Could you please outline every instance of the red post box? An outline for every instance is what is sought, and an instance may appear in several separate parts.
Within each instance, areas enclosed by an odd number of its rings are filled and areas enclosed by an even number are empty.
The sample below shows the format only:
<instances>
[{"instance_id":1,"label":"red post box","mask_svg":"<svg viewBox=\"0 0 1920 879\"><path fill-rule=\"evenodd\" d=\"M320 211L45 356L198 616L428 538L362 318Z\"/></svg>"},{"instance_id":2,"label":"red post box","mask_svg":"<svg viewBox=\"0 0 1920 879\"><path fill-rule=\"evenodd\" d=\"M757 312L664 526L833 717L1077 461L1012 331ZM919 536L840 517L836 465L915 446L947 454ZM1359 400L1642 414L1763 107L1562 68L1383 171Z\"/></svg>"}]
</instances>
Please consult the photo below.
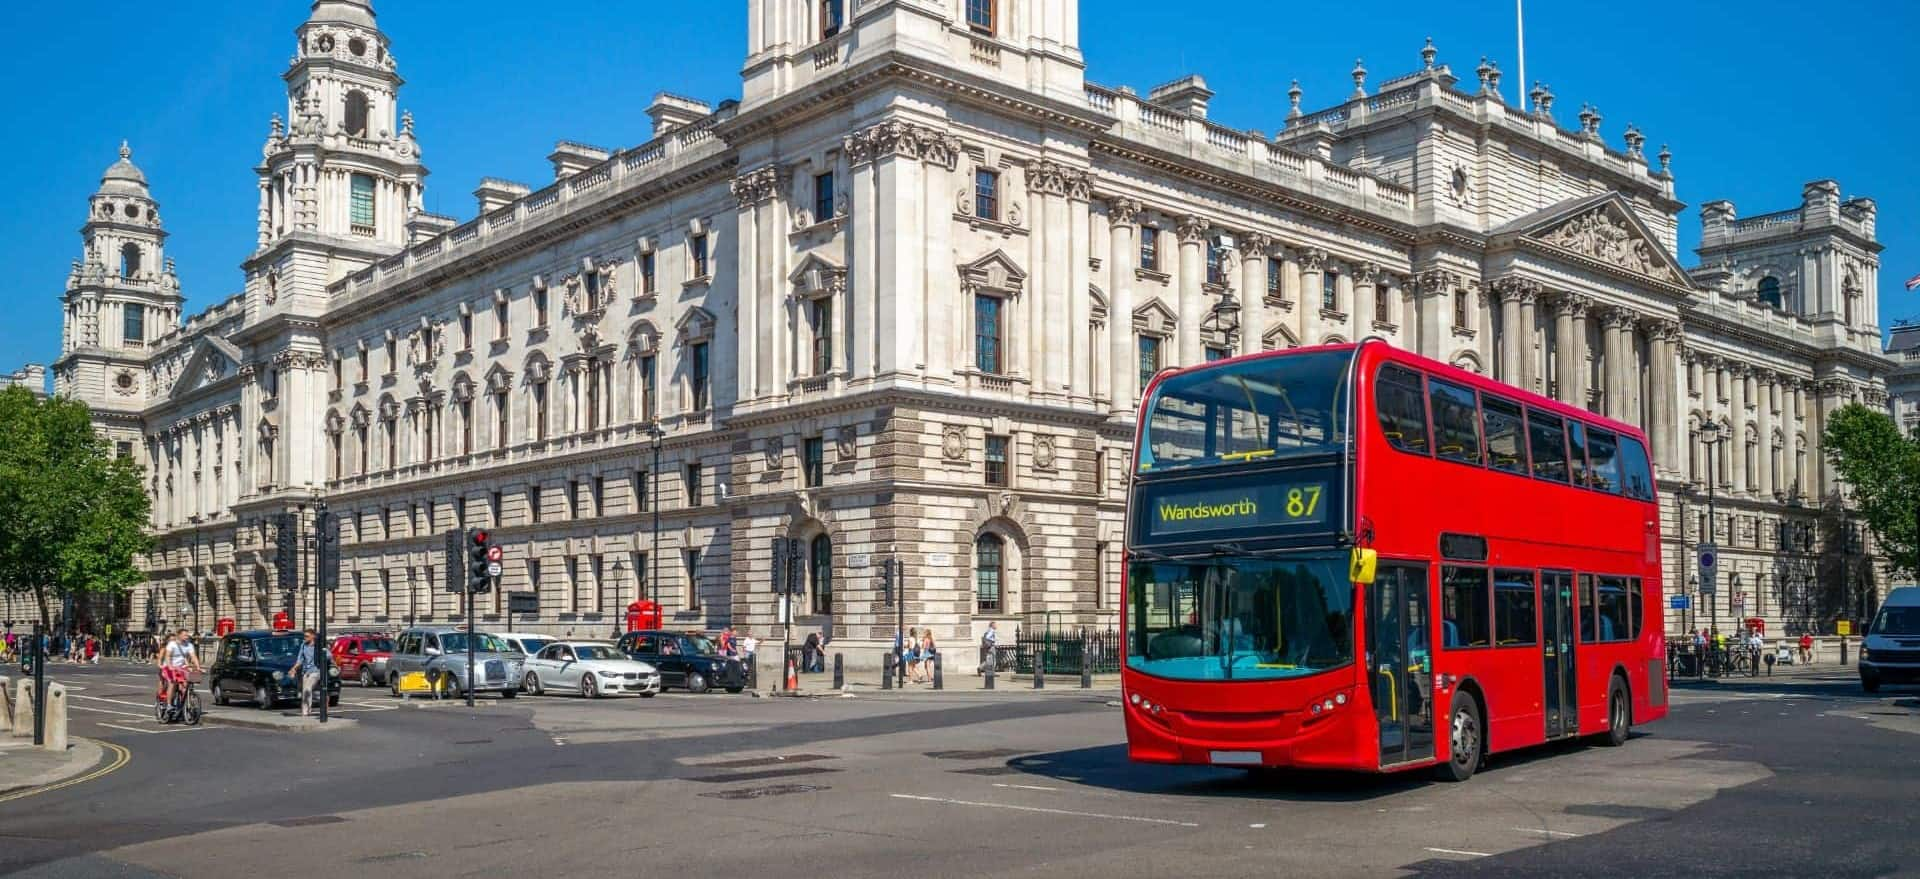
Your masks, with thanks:
<instances>
[{"instance_id":1,"label":"red post box","mask_svg":"<svg viewBox=\"0 0 1920 879\"><path fill-rule=\"evenodd\" d=\"M627 631L659 629L662 616L659 603L649 600L641 600L630 603L627 608Z\"/></svg>"},{"instance_id":2,"label":"red post box","mask_svg":"<svg viewBox=\"0 0 1920 879\"><path fill-rule=\"evenodd\" d=\"M287 631L294 628L294 622L288 613L284 611L279 611L274 614L272 622L272 628L276 631Z\"/></svg>"}]
</instances>

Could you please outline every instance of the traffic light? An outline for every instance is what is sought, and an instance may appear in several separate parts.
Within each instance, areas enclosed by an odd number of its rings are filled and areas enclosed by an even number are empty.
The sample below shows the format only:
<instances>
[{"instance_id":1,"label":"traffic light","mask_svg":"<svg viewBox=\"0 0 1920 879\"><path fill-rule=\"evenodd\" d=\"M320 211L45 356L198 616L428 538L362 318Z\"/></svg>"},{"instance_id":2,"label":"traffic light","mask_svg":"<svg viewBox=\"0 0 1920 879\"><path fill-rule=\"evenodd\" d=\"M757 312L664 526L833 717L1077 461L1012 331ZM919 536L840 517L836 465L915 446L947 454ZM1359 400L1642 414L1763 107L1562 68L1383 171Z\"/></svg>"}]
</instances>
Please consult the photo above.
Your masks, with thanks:
<instances>
[{"instance_id":1,"label":"traffic light","mask_svg":"<svg viewBox=\"0 0 1920 879\"><path fill-rule=\"evenodd\" d=\"M883 604L890 607L894 602L894 596L896 585L895 569L892 558L882 559L882 588Z\"/></svg>"},{"instance_id":2,"label":"traffic light","mask_svg":"<svg viewBox=\"0 0 1920 879\"><path fill-rule=\"evenodd\" d=\"M470 529L467 533L468 578L467 583L468 591L477 594L487 593L492 589L493 567L499 563L501 552L490 533L483 529Z\"/></svg>"},{"instance_id":3,"label":"traffic light","mask_svg":"<svg viewBox=\"0 0 1920 879\"><path fill-rule=\"evenodd\" d=\"M297 517L291 513L280 513L275 516L276 527L274 563L276 569L278 589L283 592L295 592L298 586L298 546Z\"/></svg>"},{"instance_id":4,"label":"traffic light","mask_svg":"<svg viewBox=\"0 0 1920 879\"><path fill-rule=\"evenodd\" d=\"M321 511L316 520L317 563L318 567L317 578L320 590L330 592L337 591L340 584L340 523L338 514L328 511Z\"/></svg>"}]
</instances>

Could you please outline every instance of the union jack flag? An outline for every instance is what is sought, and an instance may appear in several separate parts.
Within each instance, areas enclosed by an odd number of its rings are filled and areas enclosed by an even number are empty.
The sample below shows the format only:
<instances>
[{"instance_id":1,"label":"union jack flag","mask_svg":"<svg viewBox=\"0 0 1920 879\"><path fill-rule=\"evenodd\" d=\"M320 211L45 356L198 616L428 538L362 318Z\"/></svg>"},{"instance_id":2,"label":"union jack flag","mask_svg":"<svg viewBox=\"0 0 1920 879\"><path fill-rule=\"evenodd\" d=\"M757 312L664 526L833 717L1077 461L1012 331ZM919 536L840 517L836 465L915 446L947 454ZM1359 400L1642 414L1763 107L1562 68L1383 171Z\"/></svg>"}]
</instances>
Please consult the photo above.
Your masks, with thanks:
<instances>
[{"instance_id":1,"label":"union jack flag","mask_svg":"<svg viewBox=\"0 0 1920 879\"><path fill-rule=\"evenodd\" d=\"M1905 282L1905 290L1913 290L1920 287L1920 275L1916 275Z\"/></svg>"}]
</instances>

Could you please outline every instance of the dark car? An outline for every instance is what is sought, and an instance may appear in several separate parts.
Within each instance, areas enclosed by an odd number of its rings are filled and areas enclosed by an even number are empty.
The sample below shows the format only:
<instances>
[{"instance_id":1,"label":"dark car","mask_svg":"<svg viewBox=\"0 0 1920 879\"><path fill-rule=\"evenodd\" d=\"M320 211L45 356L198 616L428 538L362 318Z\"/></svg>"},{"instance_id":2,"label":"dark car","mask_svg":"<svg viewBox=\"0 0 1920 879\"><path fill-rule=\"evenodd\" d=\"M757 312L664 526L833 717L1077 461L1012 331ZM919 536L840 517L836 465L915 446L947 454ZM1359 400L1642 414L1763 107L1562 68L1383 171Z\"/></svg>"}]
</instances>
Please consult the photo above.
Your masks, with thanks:
<instances>
[{"instance_id":1,"label":"dark car","mask_svg":"<svg viewBox=\"0 0 1920 879\"><path fill-rule=\"evenodd\" d=\"M301 681L291 673L303 641L303 635L297 632L262 630L250 630L227 634L221 641L212 666L206 675L209 690L216 705L227 705L233 700L249 701L263 709L270 709L281 701L299 701ZM327 691L330 706L339 704L340 682L338 666L329 665Z\"/></svg>"},{"instance_id":2,"label":"dark car","mask_svg":"<svg viewBox=\"0 0 1920 879\"><path fill-rule=\"evenodd\" d=\"M395 647L394 640L383 634L348 634L334 639L331 648L332 657L342 679L357 681L364 687L372 687L385 684L388 662Z\"/></svg>"},{"instance_id":3,"label":"dark car","mask_svg":"<svg viewBox=\"0 0 1920 879\"><path fill-rule=\"evenodd\" d=\"M662 689L681 688L694 693L703 693L714 687L720 687L731 693L740 693L746 686L746 676L743 664L736 659L721 655L713 641L698 633L681 633L653 630L640 630L626 633L618 640L618 648L633 658L656 666L662 677Z\"/></svg>"}]
</instances>

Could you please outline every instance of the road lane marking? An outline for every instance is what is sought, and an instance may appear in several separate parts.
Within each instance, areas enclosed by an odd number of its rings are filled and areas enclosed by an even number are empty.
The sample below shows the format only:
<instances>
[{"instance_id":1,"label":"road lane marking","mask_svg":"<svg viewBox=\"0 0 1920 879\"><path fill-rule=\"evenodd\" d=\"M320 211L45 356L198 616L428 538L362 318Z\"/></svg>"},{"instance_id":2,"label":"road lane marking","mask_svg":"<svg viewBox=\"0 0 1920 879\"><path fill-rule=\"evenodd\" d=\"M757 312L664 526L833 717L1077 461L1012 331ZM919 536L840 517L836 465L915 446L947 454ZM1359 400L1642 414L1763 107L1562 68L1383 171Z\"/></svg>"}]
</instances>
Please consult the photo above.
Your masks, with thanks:
<instances>
[{"instance_id":1,"label":"road lane marking","mask_svg":"<svg viewBox=\"0 0 1920 879\"><path fill-rule=\"evenodd\" d=\"M144 714L91 707L82 705L69 705L69 708L76 711L82 711L106 714L125 717L146 718L152 716L149 714Z\"/></svg>"},{"instance_id":2,"label":"road lane marking","mask_svg":"<svg viewBox=\"0 0 1920 879\"><path fill-rule=\"evenodd\" d=\"M898 799L975 807L994 808L1025 812L1100 819L1196 828L1201 826L1197 823L1148 817L1115 815L998 803L992 803L894 793L889 796Z\"/></svg>"},{"instance_id":3,"label":"road lane marking","mask_svg":"<svg viewBox=\"0 0 1920 879\"><path fill-rule=\"evenodd\" d=\"M88 739L116 754L114 762L108 766L79 777L63 782L34 788L0 796L0 803L5 803L35 795L54 791L80 784L103 776L118 770L130 761L130 751L124 747L108 741Z\"/></svg>"},{"instance_id":4,"label":"road lane marking","mask_svg":"<svg viewBox=\"0 0 1920 879\"><path fill-rule=\"evenodd\" d=\"M155 703L151 701L145 702L131 702L123 700L92 696L76 695L70 698L92 701L101 702L146 709L150 712Z\"/></svg>"},{"instance_id":5,"label":"road lane marking","mask_svg":"<svg viewBox=\"0 0 1920 879\"><path fill-rule=\"evenodd\" d=\"M993 783L993 787L1038 791L1057 792L1059 788L1035 785L1012 784L1002 783Z\"/></svg>"},{"instance_id":6,"label":"road lane marking","mask_svg":"<svg viewBox=\"0 0 1920 879\"><path fill-rule=\"evenodd\" d=\"M1488 857L1492 854L1482 852L1431 847L1425 847L1426 851L1444 854L1474 857Z\"/></svg>"},{"instance_id":7,"label":"road lane marking","mask_svg":"<svg viewBox=\"0 0 1920 879\"><path fill-rule=\"evenodd\" d=\"M212 729L206 726L189 726L172 729L163 729L159 730L125 726L106 722L97 722L97 725L132 732L147 734L168 734L201 731Z\"/></svg>"},{"instance_id":8,"label":"road lane marking","mask_svg":"<svg viewBox=\"0 0 1920 879\"><path fill-rule=\"evenodd\" d=\"M1568 838L1580 836L1581 834L1571 832L1553 830L1542 828L1515 827L1510 829L1520 832L1533 833L1557 837Z\"/></svg>"}]
</instances>

